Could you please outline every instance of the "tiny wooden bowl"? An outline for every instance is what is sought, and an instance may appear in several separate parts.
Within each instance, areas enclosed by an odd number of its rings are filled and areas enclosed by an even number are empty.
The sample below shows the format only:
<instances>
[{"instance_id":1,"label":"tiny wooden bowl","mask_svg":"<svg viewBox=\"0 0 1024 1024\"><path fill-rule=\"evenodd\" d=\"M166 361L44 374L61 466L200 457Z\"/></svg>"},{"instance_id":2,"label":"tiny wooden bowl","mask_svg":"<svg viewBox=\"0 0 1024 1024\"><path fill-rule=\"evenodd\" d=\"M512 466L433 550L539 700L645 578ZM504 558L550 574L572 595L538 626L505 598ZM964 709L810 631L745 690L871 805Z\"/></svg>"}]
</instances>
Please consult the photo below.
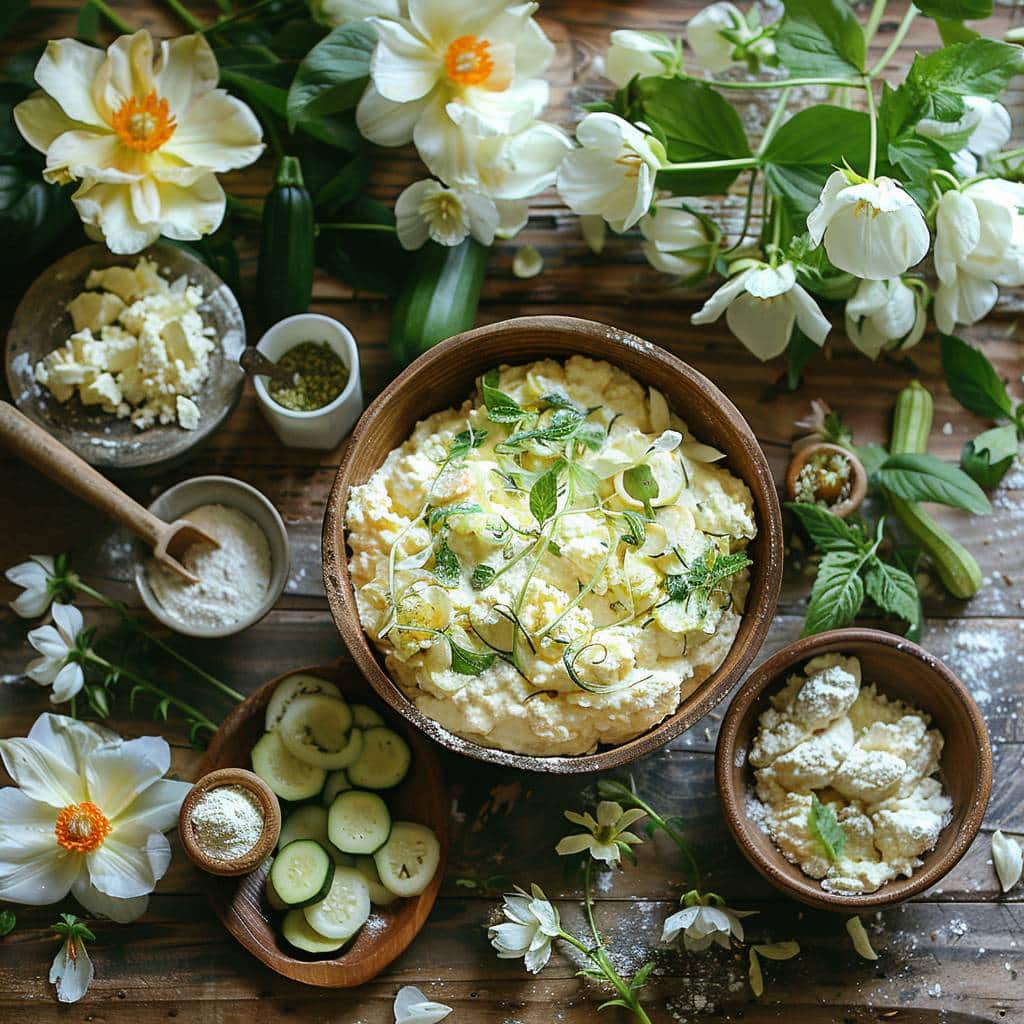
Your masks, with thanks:
<instances>
[{"instance_id":1,"label":"tiny wooden bowl","mask_svg":"<svg viewBox=\"0 0 1024 1024\"><path fill-rule=\"evenodd\" d=\"M856 455L844 448L827 442L820 442L807 445L794 453L787 470L786 479L787 492L791 500L796 500L797 480L802 469L815 454L837 454L843 456L851 465L850 494L845 500L830 506L828 510L838 518L845 518L851 515L862 505L867 493L868 482L864 466Z\"/></svg>"},{"instance_id":2,"label":"tiny wooden bowl","mask_svg":"<svg viewBox=\"0 0 1024 1024\"><path fill-rule=\"evenodd\" d=\"M772 620L782 580L782 524L778 497L767 461L744 416L710 380L664 349L628 333L600 323L561 316L535 316L510 320L467 331L432 348L401 373L368 408L354 430L327 502L322 537L324 583L333 618L356 664L382 699L425 734L451 750L482 760L527 770L567 774L607 770L652 753L710 712L731 690L760 649ZM349 575L344 519L350 488L365 483L392 450L406 441L417 422L433 412L461 404L473 390L476 376L503 364L522 364L548 358L563 361L576 354L610 362L664 394L670 407L687 422L697 439L726 452L728 468L748 485L753 497L758 533L748 550L752 559L750 590L736 638L720 667L680 703L675 712L649 731L628 742L589 755L546 757L524 755L493 749L455 735L418 710L388 675L361 624Z\"/></svg>"},{"instance_id":3,"label":"tiny wooden bowl","mask_svg":"<svg viewBox=\"0 0 1024 1024\"><path fill-rule=\"evenodd\" d=\"M241 768L224 768L210 772L199 779L184 800L179 815L179 834L187 855L197 867L211 874L221 876L239 876L255 870L273 851L280 835L281 823L280 805L276 796L265 782L252 772ZM264 825L262 834L256 844L246 853L234 859L218 859L207 854L196 838L191 820L193 810L206 792L227 785L237 785L249 791L258 799L263 813Z\"/></svg>"},{"instance_id":4,"label":"tiny wooden bowl","mask_svg":"<svg viewBox=\"0 0 1024 1024\"><path fill-rule=\"evenodd\" d=\"M716 781L728 826L746 858L766 880L786 895L819 909L849 913L865 913L899 904L933 886L959 862L980 830L992 785L992 759L987 730L981 713L964 685L947 666L919 646L899 636L869 628L845 628L798 640L778 652L755 670L734 697L722 722L716 752ZM951 820L940 834L937 844L910 878L894 879L872 893L845 895L827 892L797 865L790 863L748 814L746 797L754 792L754 775L747 757L760 714L769 706L769 698L781 689L788 675L812 657L833 652L859 657L865 682L876 682L881 693L901 700L928 714L946 740L940 760L940 779L953 804Z\"/></svg>"},{"instance_id":5,"label":"tiny wooden bowl","mask_svg":"<svg viewBox=\"0 0 1024 1024\"><path fill-rule=\"evenodd\" d=\"M210 901L221 922L242 946L277 973L305 984L332 988L353 987L372 979L408 948L428 918L442 884L447 857L450 802L436 750L419 732L380 703L367 683L349 667L337 664L297 668L268 682L231 711L213 737L199 768L202 776L219 769L249 765L251 749L263 733L266 707L276 685L287 677L300 672L317 676L336 684L348 701L370 704L384 716L389 726L409 742L413 759L412 769L402 784L384 795L395 820L417 821L435 830L441 847L440 865L429 887L418 897L397 900L388 907L374 907L372 917L385 920L386 927L372 929L364 927L342 951L322 957L306 954L290 946L277 931L281 914L270 909L264 895L265 871L257 870L239 878L205 876Z\"/></svg>"}]
</instances>

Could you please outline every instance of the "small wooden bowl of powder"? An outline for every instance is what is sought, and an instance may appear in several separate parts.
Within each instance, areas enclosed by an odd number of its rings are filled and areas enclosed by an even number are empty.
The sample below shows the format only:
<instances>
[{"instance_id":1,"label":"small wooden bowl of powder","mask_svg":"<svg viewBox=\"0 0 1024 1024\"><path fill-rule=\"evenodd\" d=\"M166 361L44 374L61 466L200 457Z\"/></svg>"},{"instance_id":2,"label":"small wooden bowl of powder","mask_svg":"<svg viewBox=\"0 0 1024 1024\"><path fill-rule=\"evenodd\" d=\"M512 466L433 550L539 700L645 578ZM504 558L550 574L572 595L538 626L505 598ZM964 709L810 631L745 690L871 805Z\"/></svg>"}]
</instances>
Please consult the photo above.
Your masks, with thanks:
<instances>
[{"instance_id":1,"label":"small wooden bowl of powder","mask_svg":"<svg viewBox=\"0 0 1024 1024\"><path fill-rule=\"evenodd\" d=\"M197 867L209 873L222 876L236 876L252 872L272 853L280 836L281 822L280 806L274 793L257 775L244 769L226 768L206 774L195 784L183 802L179 816L179 833L187 855Z\"/></svg>"}]
</instances>

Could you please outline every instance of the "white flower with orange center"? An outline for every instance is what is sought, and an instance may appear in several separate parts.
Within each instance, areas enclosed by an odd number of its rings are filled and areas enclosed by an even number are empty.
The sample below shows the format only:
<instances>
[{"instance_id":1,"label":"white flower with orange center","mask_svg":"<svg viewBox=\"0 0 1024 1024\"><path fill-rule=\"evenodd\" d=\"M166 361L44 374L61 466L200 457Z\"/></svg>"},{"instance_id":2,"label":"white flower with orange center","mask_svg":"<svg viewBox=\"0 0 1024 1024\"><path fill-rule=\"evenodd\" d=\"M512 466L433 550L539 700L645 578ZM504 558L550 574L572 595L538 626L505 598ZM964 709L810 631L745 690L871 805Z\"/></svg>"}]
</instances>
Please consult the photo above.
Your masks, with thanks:
<instances>
[{"instance_id":1,"label":"white flower with orange center","mask_svg":"<svg viewBox=\"0 0 1024 1024\"><path fill-rule=\"evenodd\" d=\"M364 137L382 146L399 146L413 141L430 172L450 184L468 184L458 158L463 152L460 135L483 139L514 134L529 128L547 103L549 90L541 76L552 60L553 47L532 16L538 7L536 3L509 4L503 0L409 0L407 17L371 18L379 37L371 62L371 82L357 108L357 122Z\"/></svg>"},{"instance_id":2,"label":"white flower with orange center","mask_svg":"<svg viewBox=\"0 0 1024 1024\"><path fill-rule=\"evenodd\" d=\"M72 198L90 237L103 239L114 253L136 253L163 235L176 240L195 240L215 230L224 218L225 196L215 174L250 165L263 151L261 128L253 112L243 103L216 86L220 69L207 41L199 34L162 42L157 53L148 31L119 37L105 52L70 39L51 41L35 69L35 79L42 89L15 107L15 122L28 143L46 155L45 180L58 183L82 182Z\"/></svg>"},{"instance_id":3,"label":"white flower with orange center","mask_svg":"<svg viewBox=\"0 0 1024 1024\"><path fill-rule=\"evenodd\" d=\"M161 737L146 737L125 741L109 729L63 716L42 714L25 738L0 739L0 759L17 786L0 789L0 900L36 906L58 902L70 892L87 911L126 923L146 911L149 895L169 866L172 852L164 833L173 827L190 784L164 779L170 763L170 749Z\"/></svg>"}]
</instances>

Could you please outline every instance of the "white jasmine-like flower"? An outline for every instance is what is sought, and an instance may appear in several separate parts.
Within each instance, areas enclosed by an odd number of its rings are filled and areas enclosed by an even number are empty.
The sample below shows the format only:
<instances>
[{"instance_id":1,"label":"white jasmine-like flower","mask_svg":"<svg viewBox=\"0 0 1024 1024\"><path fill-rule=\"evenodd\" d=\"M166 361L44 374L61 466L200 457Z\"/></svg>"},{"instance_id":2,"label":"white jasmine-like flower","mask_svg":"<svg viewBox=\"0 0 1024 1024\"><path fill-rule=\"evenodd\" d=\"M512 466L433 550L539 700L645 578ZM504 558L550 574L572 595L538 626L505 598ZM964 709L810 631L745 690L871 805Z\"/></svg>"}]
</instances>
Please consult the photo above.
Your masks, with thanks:
<instances>
[{"instance_id":1,"label":"white jasmine-like flower","mask_svg":"<svg viewBox=\"0 0 1024 1024\"><path fill-rule=\"evenodd\" d=\"M562 934L558 911L547 899L540 887L533 883L530 894L517 887L515 893L504 894L502 910L507 922L488 928L488 936L499 957L503 959L523 958L526 969L535 975L545 966L550 957L552 940Z\"/></svg>"},{"instance_id":2,"label":"white jasmine-like flower","mask_svg":"<svg viewBox=\"0 0 1024 1024\"><path fill-rule=\"evenodd\" d=\"M795 323L817 346L823 344L831 325L809 293L797 283L795 269L791 263L787 262L776 267L760 264L745 270L731 278L712 295L691 319L695 325L716 321L724 311L730 329L758 359L766 360L781 354L788 344Z\"/></svg>"},{"instance_id":3,"label":"white jasmine-like flower","mask_svg":"<svg viewBox=\"0 0 1024 1024\"><path fill-rule=\"evenodd\" d=\"M681 68L681 54L677 46L664 33L632 30L616 30L611 33L609 47L605 55L604 76L621 89L637 76L646 77L670 74Z\"/></svg>"},{"instance_id":4,"label":"white jasmine-like flower","mask_svg":"<svg viewBox=\"0 0 1024 1024\"><path fill-rule=\"evenodd\" d=\"M42 714L25 737L0 740L0 759L17 786L0 789L0 899L35 906L58 902L70 892L87 911L124 923L135 919L147 910L148 896L169 866L172 851L164 833L173 827L190 784L164 779L170 764L170 749L164 738L146 737L125 741L110 729L55 714Z\"/></svg>"},{"instance_id":5,"label":"white jasmine-like flower","mask_svg":"<svg viewBox=\"0 0 1024 1024\"><path fill-rule=\"evenodd\" d=\"M637 223L650 207L653 198L656 173L666 158L661 142L613 113L598 112L589 114L577 126L576 136L580 146L565 156L558 170L557 185L561 197L573 211L581 215L600 214L616 232L624 232Z\"/></svg>"},{"instance_id":6,"label":"white jasmine-like flower","mask_svg":"<svg viewBox=\"0 0 1024 1024\"><path fill-rule=\"evenodd\" d=\"M468 235L484 245L492 245L496 234L506 237L513 235L527 222L528 210L526 201L499 201L462 189L445 187L439 182L427 179L413 183L400 193L395 206L396 228L399 241L406 250L418 249L429 239L446 246L459 245Z\"/></svg>"},{"instance_id":7,"label":"white jasmine-like flower","mask_svg":"<svg viewBox=\"0 0 1024 1024\"><path fill-rule=\"evenodd\" d=\"M64 1003L75 1003L84 997L94 977L94 968L85 946L85 940L95 941L95 936L87 926L78 921L74 914L61 914L62 921L53 926L53 931L63 939L61 946L51 966L49 980L55 987L58 1001Z\"/></svg>"},{"instance_id":8,"label":"white jasmine-like flower","mask_svg":"<svg viewBox=\"0 0 1024 1024\"><path fill-rule=\"evenodd\" d=\"M452 1008L438 1002L428 1000L422 991L413 986L404 986L397 993L394 1004L395 1024L438 1024L452 1013Z\"/></svg>"},{"instance_id":9,"label":"white jasmine-like flower","mask_svg":"<svg viewBox=\"0 0 1024 1024\"><path fill-rule=\"evenodd\" d=\"M581 814L568 810L563 813L567 820L586 829L585 833L566 836L556 845L556 852L560 855L571 855L587 851L594 860L602 861L611 866L620 862L621 844L628 847L643 842L638 836L628 830L631 825L645 816L646 812L638 808L624 810L620 804L610 801L601 801L596 807L596 818L588 813Z\"/></svg>"},{"instance_id":10,"label":"white jasmine-like flower","mask_svg":"<svg viewBox=\"0 0 1024 1024\"><path fill-rule=\"evenodd\" d=\"M930 237L923 213L915 201L895 180L882 176L873 181L860 180L851 184L845 171L835 171L829 176L816 207L808 216L807 223L812 248L824 242L826 253L835 267L863 279L880 280L899 276L922 260L928 251Z\"/></svg>"},{"instance_id":11,"label":"white jasmine-like flower","mask_svg":"<svg viewBox=\"0 0 1024 1024\"><path fill-rule=\"evenodd\" d=\"M740 919L758 912L754 911L738 911L730 909L719 896L711 893L701 896L693 889L682 897L684 908L667 918L663 927L662 942L671 943L681 935L684 947L688 952L699 952L708 948L714 943L729 950L732 936L742 943L744 932Z\"/></svg>"},{"instance_id":12,"label":"white jasmine-like flower","mask_svg":"<svg viewBox=\"0 0 1024 1024\"><path fill-rule=\"evenodd\" d=\"M854 295L846 302L845 315L847 333L857 348L873 360L887 348L906 349L916 344L922 337L926 321L924 305L919 291L909 287L898 277L883 281L861 281Z\"/></svg>"},{"instance_id":13,"label":"white jasmine-like flower","mask_svg":"<svg viewBox=\"0 0 1024 1024\"><path fill-rule=\"evenodd\" d=\"M247 166L263 153L261 126L249 107L216 87L219 71L212 49L200 33L161 43L157 55L148 30L118 37L104 52L71 39L50 42L36 67L35 78L42 90L15 106L14 117L22 136L46 157L45 180L58 183L81 182L72 199L90 237L103 239L114 253L135 253L152 243L161 234L176 240L195 240L215 230L224 218L225 196L215 174Z\"/></svg>"},{"instance_id":14,"label":"white jasmine-like flower","mask_svg":"<svg viewBox=\"0 0 1024 1024\"><path fill-rule=\"evenodd\" d=\"M1024 868L1024 853L1019 842L1014 838L1006 836L1001 830L997 830L992 834L991 845L992 860L1003 892L1008 892L1015 886L1020 879Z\"/></svg>"},{"instance_id":15,"label":"white jasmine-like flower","mask_svg":"<svg viewBox=\"0 0 1024 1024\"><path fill-rule=\"evenodd\" d=\"M51 703L62 703L71 699L81 690L84 683L84 673L81 665L75 657L78 651L79 637L83 630L84 622L81 612L75 606L56 603L52 606L53 625L45 625L30 631L27 638L29 643L41 656L28 664L25 675L42 686L52 685Z\"/></svg>"},{"instance_id":16,"label":"white jasmine-like flower","mask_svg":"<svg viewBox=\"0 0 1024 1024\"><path fill-rule=\"evenodd\" d=\"M371 82L357 107L356 119L363 136L380 145L393 146L414 142L421 158L433 174L449 183L464 183L459 167L460 133L483 138L517 133L533 123L548 101L549 87L541 76L551 62L554 48L533 18L537 3L510 4L505 0L408 0L408 17L370 19L379 34L370 67Z\"/></svg>"},{"instance_id":17,"label":"white jasmine-like flower","mask_svg":"<svg viewBox=\"0 0 1024 1024\"><path fill-rule=\"evenodd\" d=\"M943 333L951 333L957 324L973 324L988 314L998 298L998 286L1016 287L1024 283L1024 217L1019 210L1024 204L1024 184L988 178L958 190L947 191L939 201L936 217L935 269L940 282L936 293L934 307L936 322Z\"/></svg>"},{"instance_id":18,"label":"white jasmine-like flower","mask_svg":"<svg viewBox=\"0 0 1024 1024\"><path fill-rule=\"evenodd\" d=\"M642 249L649 263L657 270L688 280L704 275L713 263L718 233L710 231L707 220L687 209L682 198L659 200L651 213L645 215L638 224L645 240Z\"/></svg>"},{"instance_id":19,"label":"white jasmine-like flower","mask_svg":"<svg viewBox=\"0 0 1024 1024\"><path fill-rule=\"evenodd\" d=\"M334 27L365 20L377 16L392 18L402 17L406 15L404 0L310 0L309 6L312 17L319 23Z\"/></svg>"},{"instance_id":20,"label":"white jasmine-like flower","mask_svg":"<svg viewBox=\"0 0 1024 1024\"><path fill-rule=\"evenodd\" d=\"M963 96L964 112L956 121L941 121L934 119L923 119L916 124L916 131L920 134L941 141L952 136L961 137L969 132L966 144L953 154L954 169L961 178L971 178L978 170L978 157L988 156L1000 150L1011 139L1012 125L1009 111L1000 103L983 97Z\"/></svg>"},{"instance_id":21,"label":"white jasmine-like flower","mask_svg":"<svg viewBox=\"0 0 1024 1024\"><path fill-rule=\"evenodd\" d=\"M743 15L732 3L718 2L705 6L687 23L686 30L687 41L700 63L709 71L716 74L747 58L769 61L774 57L775 47L772 40L751 29Z\"/></svg>"},{"instance_id":22,"label":"white jasmine-like flower","mask_svg":"<svg viewBox=\"0 0 1024 1024\"><path fill-rule=\"evenodd\" d=\"M14 566L6 571L5 576L9 582L23 589L23 593L10 603L11 609L22 618L35 618L43 614L49 607L53 599L54 591L51 585L56 576L55 562L53 557L46 555L32 555L29 560Z\"/></svg>"}]
</instances>

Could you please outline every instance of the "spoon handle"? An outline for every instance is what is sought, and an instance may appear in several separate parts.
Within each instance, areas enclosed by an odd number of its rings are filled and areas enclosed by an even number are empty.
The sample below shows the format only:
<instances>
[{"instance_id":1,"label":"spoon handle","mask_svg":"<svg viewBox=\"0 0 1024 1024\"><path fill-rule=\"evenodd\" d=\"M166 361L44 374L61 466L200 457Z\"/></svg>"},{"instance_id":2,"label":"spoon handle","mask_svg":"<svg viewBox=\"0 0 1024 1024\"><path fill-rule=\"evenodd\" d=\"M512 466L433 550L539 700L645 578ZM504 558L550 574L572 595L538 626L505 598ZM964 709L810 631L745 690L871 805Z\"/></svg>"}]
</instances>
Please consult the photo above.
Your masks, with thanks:
<instances>
[{"instance_id":1,"label":"spoon handle","mask_svg":"<svg viewBox=\"0 0 1024 1024\"><path fill-rule=\"evenodd\" d=\"M38 470L61 486L138 534L151 546L156 545L167 525L118 488L99 472L6 401L0 401L0 442L13 454Z\"/></svg>"},{"instance_id":2,"label":"spoon handle","mask_svg":"<svg viewBox=\"0 0 1024 1024\"><path fill-rule=\"evenodd\" d=\"M243 350L239 359L240 366L247 374L257 376L264 376L290 383L294 378L294 372L275 363L253 346L249 346Z\"/></svg>"}]
</instances>

